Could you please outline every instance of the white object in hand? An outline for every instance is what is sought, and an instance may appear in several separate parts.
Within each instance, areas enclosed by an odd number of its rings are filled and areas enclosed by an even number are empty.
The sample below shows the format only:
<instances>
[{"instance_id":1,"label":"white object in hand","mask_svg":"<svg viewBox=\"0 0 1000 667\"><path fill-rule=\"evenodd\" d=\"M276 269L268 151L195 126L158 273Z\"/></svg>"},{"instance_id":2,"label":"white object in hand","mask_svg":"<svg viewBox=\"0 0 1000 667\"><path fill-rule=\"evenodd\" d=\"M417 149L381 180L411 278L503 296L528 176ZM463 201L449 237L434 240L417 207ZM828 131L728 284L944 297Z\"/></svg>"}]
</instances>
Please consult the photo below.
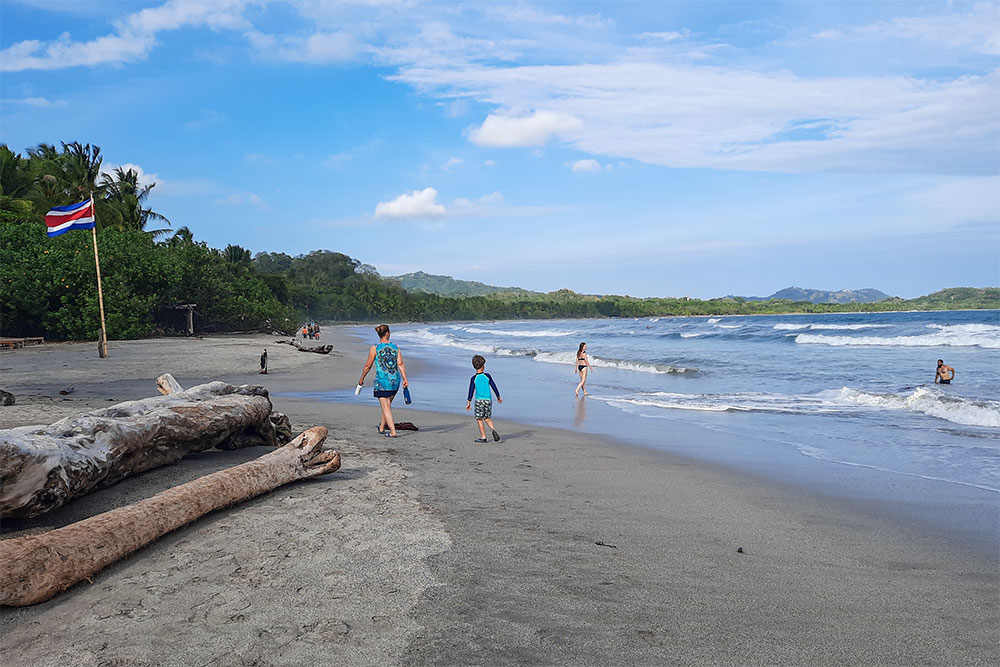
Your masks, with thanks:
<instances>
[{"instance_id":1,"label":"white object in hand","mask_svg":"<svg viewBox=\"0 0 1000 667\"><path fill-rule=\"evenodd\" d=\"M361 391L362 387L362 385L360 384L358 384L355 391L355 395L359 395Z\"/></svg>"}]
</instances>

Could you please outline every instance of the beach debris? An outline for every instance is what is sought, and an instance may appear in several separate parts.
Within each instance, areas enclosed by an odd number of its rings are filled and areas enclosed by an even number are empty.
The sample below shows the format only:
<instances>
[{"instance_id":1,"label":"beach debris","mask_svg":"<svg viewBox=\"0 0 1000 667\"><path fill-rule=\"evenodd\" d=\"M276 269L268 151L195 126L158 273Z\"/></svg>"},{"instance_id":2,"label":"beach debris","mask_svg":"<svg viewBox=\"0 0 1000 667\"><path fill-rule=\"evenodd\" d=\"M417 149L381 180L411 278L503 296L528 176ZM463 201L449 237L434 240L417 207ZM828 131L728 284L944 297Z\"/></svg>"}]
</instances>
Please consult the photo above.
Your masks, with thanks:
<instances>
[{"instance_id":1,"label":"beach debris","mask_svg":"<svg viewBox=\"0 0 1000 667\"><path fill-rule=\"evenodd\" d=\"M276 340L275 344L285 344L290 345L303 352L312 352L320 354L328 354L335 348L330 344L326 344L315 346L306 346L296 339L293 338L289 340Z\"/></svg>"},{"instance_id":2,"label":"beach debris","mask_svg":"<svg viewBox=\"0 0 1000 667\"><path fill-rule=\"evenodd\" d=\"M279 443L284 444L290 441L293 436L292 427L289 418L285 414L278 412L273 412L269 415L269 419L274 427L277 439Z\"/></svg>"},{"instance_id":3,"label":"beach debris","mask_svg":"<svg viewBox=\"0 0 1000 667\"><path fill-rule=\"evenodd\" d=\"M62 395L68 395L74 392L75 388L74 386L68 386L61 389L59 390L59 394Z\"/></svg>"},{"instance_id":4,"label":"beach debris","mask_svg":"<svg viewBox=\"0 0 1000 667\"><path fill-rule=\"evenodd\" d=\"M254 460L211 474L161 492L147 499L45 533L0 541L0 561L5 565L0 571L0 605L23 606L42 602L84 580L88 581L103 568L174 530L192 522L208 513L265 493L293 481L330 473L339 469L341 461L338 451L321 449L328 433L326 427L318 426L306 430L287 444Z\"/></svg>"},{"instance_id":5,"label":"beach debris","mask_svg":"<svg viewBox=\"0 0 1000 667\"><path fill-rule=\"evenodd\" d=\"M609 544L606 543L602 541L595 541L594 544L598 546L609 547L607 548L618 549L617 545Z\"/></svg>"},{"instance_id":6,"label":"beach debris","mask_svg":"<svg viewBox=\"0 0 1000 667\"><path fill-rule=\"evenodd\" d=\"M736 552L741 554L745 552L744 551L742 547L738 547Z\"/></svg>"},{"instance_id":7,"label":"beach debris","mask_svg":"<svg viewBox=\"0 0 1000 667\"><path fill-rule=\"evenodd\" d=\"M157 387L161 394L166 395L174 393L179 393L184 391L182 387L170 373L165 373L157 377L156 382Z\"/></svg>"},{"instance_id":8,"label":"beach debris","mask_svg":"<svg viewBox=\"0 0 1000 667\"><path fill-rule=\"evenodd\" d=\"M395 422L395 429L397 430L419 431L419 427L415 426L412 422Z\"/></svg>"},{"instance_id":9,"label":"beach debris","mask_svg":"<svg viewBox=\"0 0 1000 667\"><path fill-rule=\"evenodd\" d=\"M180 460L187 454L212 448L231 449L257 445L274 446L281 443L269 417L272 408L266 388L258 385L235 386L222 382L213 382L176 393L117 404L58 421L50 425L39 425L0 430L0 518L37 516L62 505L71 499L117 482L127 476Z\"/></svg>"},{"instance_id":10,"label":"beach debris","mask_svg":"<svg viewBox=\"0 0 1000 667\"><path fill-rule=\"evenodd\" d=\"M0 406L9 406L15 404L15 396L11 393L0 389Z\"/></svg>"}]
</instances>

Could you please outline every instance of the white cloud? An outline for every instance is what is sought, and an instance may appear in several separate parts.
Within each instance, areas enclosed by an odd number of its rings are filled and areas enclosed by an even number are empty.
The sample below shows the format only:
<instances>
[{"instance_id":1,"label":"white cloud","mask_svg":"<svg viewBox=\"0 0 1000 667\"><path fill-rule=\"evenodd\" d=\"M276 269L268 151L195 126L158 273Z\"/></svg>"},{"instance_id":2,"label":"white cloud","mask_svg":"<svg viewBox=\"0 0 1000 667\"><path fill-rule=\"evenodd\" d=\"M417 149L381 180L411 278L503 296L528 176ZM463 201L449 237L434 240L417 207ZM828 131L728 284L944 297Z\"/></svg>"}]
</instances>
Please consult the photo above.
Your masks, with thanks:
<instances>
[{"instance_id":1,"label":"white cloud","mask_svg":"<svg viewBox=\"0 0 1000 667\"><path fill-rule=\"evenodd\" d=\"M39 97L16 98L7 98L2 100L3 105L15 104L28 106L38 108L49 108L65 106L68 103L64 100L52 101L44 97Z\"/></svg>"},{"instance_id":2,"label":"white cloud","mask_svg":"<svg viewBox=\"0 0 1000 667\"><path fill-rule=\"evenodd\" d=\"M478 201L485 204L500 205L504 204L504 199L502 195L499 191L493 191L495 192L480 197Z\"/></svg>"},{"instance_id":3,"label":"white cloud","mask_svg":"<svg viewBox=\"0 0 1000 667\"><path fill-rule=\"evenodd\" d=\"M444 69L412 68L393 77L434 95L471 95L505 108L547 109L525 117L491 115L468 136L475 143L492 146L539 146L555 135L586 153L668 166L792 172L823 171L922 171L930 173L990 173L996 169L995 151L1000 135L1000 117L996 113L996 100L1000 91L1000 71L948 80L933 80L888 76L804 78L786 72L770 74L725 67L636 62L601 65L494 67L475 66Z\"/></svg>"},{"instance_id":4,"label":"white cloud","mask_svg":"<svg viewBox=\"0 0 1000 667\"><path fill-rule=\"evenodd\" d=\"M532 147L545 145L552 136L564 137L577 133L584 125L579 119L567 113L550 111L537 111L530 115L521 117L489 114L481 126L470 131L468 136L472 142L483 146L506 147Z\"/></svg>"},{"instance_id":5,"label":"white cloud","mask_svg":"<svg viewBox=\"0 0 1000 667\"><path fill-rule=\"evenodd\" d=\"M157 175L152 173L147 174L140 165L130 163L126 163L118 165L107 161L103 161L100 170L101 176L108 176L113 178L116 170L119 168L126 172L132 170L137 173L139 185L145 185L156 184L158 187L158 191L163 182Z\"/></svg>"},{"instance_id":6,"label":"white cloud","mask_svg":"<svg viewBox=\"0 0 1000 667\"><path fill-rule=\"evenodd\" d=\"M491 159L487 159L489 160L485 160L483 164L486 166L491 167L496 165L496 161Z\"/></svg>"},{"instance_id":7,"label":"white cloud","mask_svg":"<svg viewBox=\"0 0 1000 667\"><path fill-rule=\"evenodd\" d=\"M374 218L435 218L444 216L447 212L444 206L436 202L438 191L432 187L428 187L423 190L416 190L409 194L403 194L390 201L377 203Z\"/></svg>"},{"instance_id":8,"label":"white cloud","mask_svg":"<svg viewBox=\"0 0 1000 667\"><path fill-rule=\"evenodd\" d=\"M596 159L581 159L574 162L568 163L566 164L575 172L597 172L601 171L601 165Z\"/></svg>"},{"instance_id":9,"label":"white cloud","mask_svg":"<svg viewBox=\"0 0 1000 667\"><path fill-rule=\"evenodd\" d=\"M269 207L264 199L253 193L237 193L230 194L226 197L215 200L216 204L231 206L237 206L250 205L261 210L269 210Z\"/></svg>"},{"instance_id":10,"label":"white cloud","mask_svg":"<svg viewBox=\"0 0 1000 667\"><path fill-rule=\"evenodd\" d=\"M346 32L319 32L306 36L278 36L252 31L245 34L260 57L285 61L315 64L327 64L351 61L363 51L363 46L354 35Z\"/></svg>"},{"instance_id":11,"label":"white cloud","mask_svg":"<svg viewBox=\"0 0 1000 667\"><path fill-rule=\"evenodd\" d=\"M145 59L156 39L150 35L109 35L86 42L73 42L69 33L64 33L54 41L46 43L36 40L28 40L17 43L0 52L0 71L47 70L75 66L89 66L101 64L115 64Z\"/></svg>"},{"instance_id":12,"label":"white cloud","mask_svg":"<svg viewBox=\"0 0 1000 667\"><path fill-rule=\"evenodd\" d=\"M444 171L450 171L454 168L464 163L464 159L456 157L450 157L440 168Z\"/></svg>"},{"instance_id":13,"label":"white cloud","mask_svg":"<svg viewBox=\"0 0 1000 667\"><path fill-rule=\"evenodd\" d=\"M1000 55L1000 4L983 2L973 5L969 11L927 16L899 17L851 28L839 29L828 29L817 32L814 37L820 40L839 40L884 42L890 39L913 40L924 44L968 49L981 54Z\"/></svg>"},{"instance_id":14,"label":"white cloud","mask_svg":"<svg viewBox=\"0 0 1000 667\"><path fill-rule=\"evenodd\" d=\"M198 118L187 121L184 125L187 129L191 129L196 130L216 126L224 120L224 115L217 111L212 109L202 109L199 114Z\"/></svg>"},{"instance_id":15,"label":"white cloud","mask_svg":"<svg viewBox=\"0 0 1000 667\"><path fill-rule=\"evenodd\" d=\"M241 15L250 0L217 0L207 3L200 0L171 0L158 7L147 8L126 16L115 24L116 32L83 42L74 41L68 31L52 41L25 40L0 51L0 71L46 70L77 66L91 66L105 64L119 64L144 60L157 43L156 33L188 26L201 26L216 30L248 29L249 25Z\"/></svg>"}]
</instances>

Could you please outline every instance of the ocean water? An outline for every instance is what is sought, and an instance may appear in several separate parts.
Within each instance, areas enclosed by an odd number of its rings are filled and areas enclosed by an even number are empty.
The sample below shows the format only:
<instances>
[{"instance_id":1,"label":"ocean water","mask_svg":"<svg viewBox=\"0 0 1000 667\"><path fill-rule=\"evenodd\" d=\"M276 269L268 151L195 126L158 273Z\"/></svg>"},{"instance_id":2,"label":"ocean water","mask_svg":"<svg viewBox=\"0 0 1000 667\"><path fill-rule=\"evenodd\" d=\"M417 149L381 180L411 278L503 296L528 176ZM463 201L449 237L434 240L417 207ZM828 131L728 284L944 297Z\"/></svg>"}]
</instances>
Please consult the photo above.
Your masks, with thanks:
<instances>
[{"instance_id":1,"label":"ocean water","mask_svg":"<svg viewBox=\"0 0 1000 667\"><path fill-rule=\"evenodd\" d=\"M1000 516L1000 311L953 311L945 312L474 322L394 325L392 337L407 358L419 359L427 370L411 378L414 407L463 413L473 353L482 354L506 401L493 410L500 431L505 420L588 431L760 473L845 498L872 500L904 508L902 513L961 530L981 542L995 544ZM575 349L586 340L592 366L586 400L573 397ZM953 385L935 385L933 381L938 357L957 370ZM355 400L353 393L336 391L333 400ZM358 328L359 337L374 339L369 328Z\"/></svg>"}]
</instances>

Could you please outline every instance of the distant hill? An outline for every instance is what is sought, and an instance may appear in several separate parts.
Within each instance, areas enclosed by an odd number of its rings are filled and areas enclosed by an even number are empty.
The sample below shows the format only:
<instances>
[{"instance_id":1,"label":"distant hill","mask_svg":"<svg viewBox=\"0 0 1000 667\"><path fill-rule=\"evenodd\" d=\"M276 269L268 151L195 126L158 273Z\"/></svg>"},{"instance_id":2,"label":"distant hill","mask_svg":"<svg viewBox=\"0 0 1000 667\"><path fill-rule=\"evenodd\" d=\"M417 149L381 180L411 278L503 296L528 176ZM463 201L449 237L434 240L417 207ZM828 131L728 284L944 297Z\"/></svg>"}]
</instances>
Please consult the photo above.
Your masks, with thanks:
<instances>
[{"instance_id":1,"label":"distant hill","mask_svg":"<svg viewBox=\"0 0 1000 667\"><path fill-rule=\"evenodd\" d=\"M883 301L893 297L876 289L870 288L855 290L845 290L833 291L801 288L792 286L778 291L767 297L741 297L748 301L787 300L796 302L825 303L871 303Z\"/></svg>"},{"instance_id":2,"label":"distant hill","mask_svg":"<svg viewBox=\"0 0 1000 667\"><path fill-rule=\"evenodd\" d=\"M981 288L963 287L956 287L945 289L905 302L916 309L925 308L968 309L995 309L1000 308L1000 288L994 287Z\"/></svg>"},{"instance_id":3,"label":"distant hill","mask_svg":"<svg viewBox=\"0 0 1000 667\"><path fill-rule=\"evenodd\" d=\"M508 295L537 295L538 293L516 287L501 287L489 285L480 282L459 280L448 276L428 274L421 271L392 277L391 279L398 281L403 288L410 292L421 292L450 297L459 297L482 296L501 294Z\"/></svg>"}]
</instances>

